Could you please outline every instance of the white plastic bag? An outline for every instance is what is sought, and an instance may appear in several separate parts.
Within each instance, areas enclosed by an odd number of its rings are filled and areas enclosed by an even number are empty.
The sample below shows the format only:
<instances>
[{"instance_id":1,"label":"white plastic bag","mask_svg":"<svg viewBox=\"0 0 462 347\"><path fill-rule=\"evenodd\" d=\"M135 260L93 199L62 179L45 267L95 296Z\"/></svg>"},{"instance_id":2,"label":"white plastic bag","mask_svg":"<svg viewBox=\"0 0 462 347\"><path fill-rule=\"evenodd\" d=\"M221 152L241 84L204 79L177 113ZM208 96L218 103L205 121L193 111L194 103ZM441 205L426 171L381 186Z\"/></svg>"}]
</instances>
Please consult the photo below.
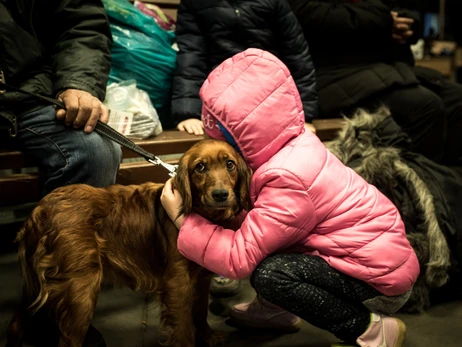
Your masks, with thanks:
<instances>
[{"instance_id":1,"label":"white plastic bag","mask_svg":"<svg viewBox=\"0 0 462 347\"><path fill-rule=\"evenodd\" d=\"M105 104L110 110L108 125L127 137L135 139L145 139L150 137L159 135L162 131L162 126L157 113L150 100L149 96L145 91L141 90L136 87L136 81L132 80L116 83L112 83L107 87Z\"/></svg>"}]
</instances>

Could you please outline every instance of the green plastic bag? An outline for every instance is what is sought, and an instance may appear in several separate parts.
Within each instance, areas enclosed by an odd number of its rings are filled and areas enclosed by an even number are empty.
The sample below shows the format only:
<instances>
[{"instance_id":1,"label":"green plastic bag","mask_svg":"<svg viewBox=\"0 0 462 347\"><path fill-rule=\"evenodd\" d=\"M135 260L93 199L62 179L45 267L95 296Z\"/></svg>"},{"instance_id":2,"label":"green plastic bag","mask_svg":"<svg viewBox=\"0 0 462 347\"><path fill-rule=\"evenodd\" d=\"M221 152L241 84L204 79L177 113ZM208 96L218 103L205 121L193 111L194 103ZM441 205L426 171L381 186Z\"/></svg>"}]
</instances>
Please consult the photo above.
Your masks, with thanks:
<instances>
[{"instance_id":1,"label":"green plastic bag","mask_svg":"<svg viewBox=\"0 0 462 347\"><path fill-rule=\"evenodd\" d=\"M169 32L159 27L153 18L143 13L127 0L102 0L110 21L111 32L113 37L112 64L108 83L118 83L129 80L135 80L138 88L147 92L162 121L162 109L169 106L171 84L176 62L176 50L171 46L175 41L175 36L173 32Z\"/></svg>"}]
</instances>

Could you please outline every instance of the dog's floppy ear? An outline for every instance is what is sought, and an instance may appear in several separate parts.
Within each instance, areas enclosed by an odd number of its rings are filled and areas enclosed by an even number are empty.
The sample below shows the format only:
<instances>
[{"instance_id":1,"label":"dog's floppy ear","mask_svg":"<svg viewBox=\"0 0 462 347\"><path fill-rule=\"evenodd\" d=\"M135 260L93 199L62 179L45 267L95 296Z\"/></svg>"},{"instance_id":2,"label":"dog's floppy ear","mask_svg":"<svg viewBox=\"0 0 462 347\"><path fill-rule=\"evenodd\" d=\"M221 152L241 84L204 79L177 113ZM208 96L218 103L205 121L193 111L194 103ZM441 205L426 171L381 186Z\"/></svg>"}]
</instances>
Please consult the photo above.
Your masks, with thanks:
<instances>
[{"instance_id":1,"label":"dog's floppy ear","mask_svg":"<svg viewBox=\"0 0 462 347\"><path fill-rule=\"evenodd\" d=\"M183 214L185 215L191 212L192 208L192 197L190 180L189 175L189 166L188 164L190 156L185 154L180 160L173 182L174 187L178 190L181 195L183 199L183 204L179 213L179 215Z\"/></svg>"},{"instance_id":2,"label":"dog's floppy ear","mask_svg":"<svg viewBox=\"0 0 462 347\"><path fill-rule=\"evenodd\" d=\"M239 176L238 187L239 198L240 206L244 209L248 211L252 208L252 205L250 197L250 184L252 175L252 171L245 162L243 158L238 154L238 172Z\"/></svg>"}]
</instances>

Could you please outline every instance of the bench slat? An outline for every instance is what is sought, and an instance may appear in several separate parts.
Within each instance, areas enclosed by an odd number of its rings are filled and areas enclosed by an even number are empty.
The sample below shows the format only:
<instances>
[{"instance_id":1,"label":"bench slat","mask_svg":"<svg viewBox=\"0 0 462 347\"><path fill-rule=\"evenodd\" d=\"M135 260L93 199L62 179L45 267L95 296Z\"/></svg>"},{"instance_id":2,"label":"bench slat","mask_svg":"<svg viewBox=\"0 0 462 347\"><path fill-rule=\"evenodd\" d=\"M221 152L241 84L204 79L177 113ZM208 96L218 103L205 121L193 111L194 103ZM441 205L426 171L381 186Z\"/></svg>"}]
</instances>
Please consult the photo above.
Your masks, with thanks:
<instances>
[{"instance_id":1,"label":"bench slat","mask_svg":"<svg viewBox=\"0 0 462 347\"><path fill-rule=\"evenodd\" d=\"M0 177L0 207L17 205L39 201L41 194L41 185L40 178L38 173L32 173L30 174L16 174L8 176ZM155 166L147 162L136 162L134 163L125 163L121 165L116 181L116 183L125 185L134 184L139 184L150 181L153 182L164 182L169 178L168 171L164 168L160 166ZM168 163L175 164L176 160L169 160Z\"/></svg>"},{"instance_id":2,"label":"bench slat","mask_svg":"<svg viewBox=\"0 0 462 347\"><path fill-rule=\"evenodd\" d=\"M165 155L183 153L194 144L206 137L191 135L187 133L175 130L165 130L159 136L145 140L133 141L147 151L156 155ZM28 167L33 167L34 163L27 158L19 151L12 151L0 150L0 170L11 169L18 169ZM343 123L343 119L326 119L314 120L314 124L317 130L317 134L321 141L328 141L333 139ZM123 159L139 157L137 154L127 149L123 148Z\"/></svg>"},{"instance_id":3,"label":"bench slat","mask_svg":"<svg viewBox=\"0 0 462 347\"><path fill-rule=\"evenodd\" d=\"M190 134L180 131L174 130L166 130L157 136L150 139L135 141L134 142L139 145L145 150L158 156L163 155L183 153L190 148L190 147L204 138L203 136L190 135ZM139 155L127 149L123 148L123 158L130 158L139 157Z\"/></svg>"},{"instance_id":4,"label":"bench slat","mask_svg":"<svg viewBox=\"0 0 462 347\"><path fill-rule=\"evenodd\" d=\"M0 177L0 206L4 206L17 205L37 201L39 200L41 188L40 179L38 174L15 174L10 176Z\"/></svg>"}]
</instances>

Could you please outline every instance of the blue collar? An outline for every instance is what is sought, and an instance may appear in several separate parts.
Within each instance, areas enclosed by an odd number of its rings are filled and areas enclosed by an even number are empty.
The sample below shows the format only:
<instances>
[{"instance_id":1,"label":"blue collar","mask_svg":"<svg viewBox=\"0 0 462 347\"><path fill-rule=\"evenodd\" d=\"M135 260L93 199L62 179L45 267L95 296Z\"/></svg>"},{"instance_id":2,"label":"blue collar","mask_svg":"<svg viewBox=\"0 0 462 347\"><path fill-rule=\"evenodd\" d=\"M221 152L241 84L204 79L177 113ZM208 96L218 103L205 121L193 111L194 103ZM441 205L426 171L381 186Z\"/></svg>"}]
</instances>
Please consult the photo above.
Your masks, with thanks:
<instances>
[{"instance_id":1,"label":"blue collar","mask_svg":"<svg viewBox=\"0 0 462 347\"><path fill-rule=\"evenodd\" d=\"M222 132L225 137L227 142L240 154L241 154L241 152L236 142L232 136L229 132L221 123L217 121L217 123L221 132Z\"/></svg>"}]
</instances>

